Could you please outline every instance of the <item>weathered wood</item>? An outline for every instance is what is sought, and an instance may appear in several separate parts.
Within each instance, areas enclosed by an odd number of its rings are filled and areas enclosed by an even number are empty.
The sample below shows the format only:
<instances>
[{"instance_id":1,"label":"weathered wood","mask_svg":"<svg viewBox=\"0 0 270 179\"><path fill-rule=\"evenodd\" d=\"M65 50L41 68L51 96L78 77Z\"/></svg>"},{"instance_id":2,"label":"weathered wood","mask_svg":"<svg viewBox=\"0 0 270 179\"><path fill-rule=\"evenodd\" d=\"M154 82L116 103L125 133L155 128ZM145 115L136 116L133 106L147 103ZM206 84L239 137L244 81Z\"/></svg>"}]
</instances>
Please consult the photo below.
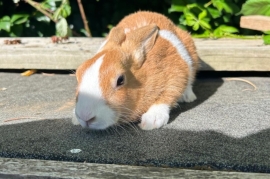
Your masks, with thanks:
<instances>
[{"instance_id":1,"label":"weathered wood","mask_svg":"<svg viewBox=\"0 0 270 179\"><path fill-rule=\"evenodd\" d=\"M242 16L240 20L240 27L245 28L256 30L263 31L270 31L270 17L258 15L253 15L249 16Z\"/></svg>"},{"instance_id":2,"label":"weathered wood","mask_svg":"<svg viewBox=\"0 0 270 179\"><path fill-rule=\"evenodd\" d=\"M231 178L240 179L249 178L263 179L269 178L269 174L255 173L232 172L222 171L189 170L187 169L154 167L132 166L123 165L105 164L81 163L68 162L50 161L38 160L20 159L0 158L0 178L11 178L15 179L26 178L70 178L165 178Z\"/></svg>"},{"instance_id":3,"label":"weathered wood","mask_svg":"<svg viewBox=\"0 0 270 179\"><path fill-rule=\"evenodd\" d=\"M23 44L11 45L3 45L4 40L11 38L0 39L0 68L5 69L62 69L75 69L84 61L88 59L93 56L104 39L102 38L72 38L64 43L54 44L51 42L51 38L21 38Z\"/></svg>"},{"instance_id":4,"label":"weathered wood","mask_svg":"<svg viewBox=\"0 0 270 179\"><path fill-rule=\"evenodd\" d=\"M92 57L96 52L104 39L102 38L71 38L67 41L63 43L55 44L52 43L50 38L21 38L23 44L11 45L5 45L4 40L11 38L2 38L0 41L0 69L52 69L56 70L63 69L75 69L84 61ZM201 70L207 71L211 70L220 71L270 71L270 46L263 45L262 39L252 40L226 39L211 40L205 39L194 39L200 56L202 60Z\"/></svg>"},{"instance_id":5,"label":"weathered wood","mask_svg":"<svg viewBox=\"0 0 270 179\"><path fill-rule=\"evenodd\" d=\"M198 51L199 55L202 60L202 66L201 70L206 71L212 70L219 71L270 71L270 46L263 45L263 41L258 39L259 40L249 40L245 39L241 40L235 39L224 39L212 40L196 39L195 41Z\"/></svg>"}]
</instances>

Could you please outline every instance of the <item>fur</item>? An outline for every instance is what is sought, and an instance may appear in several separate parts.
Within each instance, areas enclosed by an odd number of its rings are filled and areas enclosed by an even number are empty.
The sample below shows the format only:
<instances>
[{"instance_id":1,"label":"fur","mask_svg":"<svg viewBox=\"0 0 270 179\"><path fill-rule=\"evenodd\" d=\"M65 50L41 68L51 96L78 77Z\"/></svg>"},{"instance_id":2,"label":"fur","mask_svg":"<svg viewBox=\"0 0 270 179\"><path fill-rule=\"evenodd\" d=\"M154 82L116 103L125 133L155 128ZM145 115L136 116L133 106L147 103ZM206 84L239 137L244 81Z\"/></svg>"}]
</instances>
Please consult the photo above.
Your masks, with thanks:
<instances>
[{"instance_id":1,"label":"fur","mask_svg":"<svg viewBox=\"0 0 270 179\"><path fill-rule=\"evenodd\" d=\"M157 128L167 124L169 117L169 110L175 106L178 100L188 102L195 101L196 97L192 90L192 86L198 66L198 57L195 46L189 34L175 26L168 18L160 14L152 12L140 11L126 17L115 27L111 31L108 37L99 50L99 52L91 59L82 64L77 70L76 74L78 82L77 95L77 104L75 112L83 108L82 106L77 107L80 102L79 96L81 92L79 87L92 77L86 78L83 77L87 70L91 68L102 55L103 61L100 66L98 78L98 82L102 93L101 99L104 99L107 107L109 107L102 112L105 113L111 109L115 113L106 117L114 119L102 119L103 124L105 120L114 121L114 123L108 123L112 125L117 123L130 122L141 120L140 128L147 130ZM124 75L125 81L123 85L118 87L116 84L119 76ZM89 83L89 94L92 87Z\"/></svg>"}]
</instances>

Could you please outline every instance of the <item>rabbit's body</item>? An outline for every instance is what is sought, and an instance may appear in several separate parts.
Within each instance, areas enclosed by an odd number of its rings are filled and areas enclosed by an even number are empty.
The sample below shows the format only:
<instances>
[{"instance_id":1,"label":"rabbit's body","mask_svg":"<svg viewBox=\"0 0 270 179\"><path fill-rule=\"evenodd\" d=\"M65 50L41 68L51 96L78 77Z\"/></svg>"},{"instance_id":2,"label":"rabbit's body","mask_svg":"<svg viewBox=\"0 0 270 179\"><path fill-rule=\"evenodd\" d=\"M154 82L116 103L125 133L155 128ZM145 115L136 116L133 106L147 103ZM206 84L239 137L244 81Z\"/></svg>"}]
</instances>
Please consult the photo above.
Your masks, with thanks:
<instances>
[{"instance_id":1,"label":"rabbit's body","mask_svg":"<svg viewBox=\"0 0 270 179\"><path fill-rule=\"evenodd\" d=\"M194 44L189 34L176 27L169 19L162 15L155 13L142 11L130 15L124 18L110 33L107 39L100 48L96 56L79 67L76 74L78 81L77 98L77 102L75 110L76 117L82 126L97 129L103 129L117 123L126 122L132 122L141 119L140 127L147 130L161 127L168 123L170 109L176 105L178 101L190 102L197 99L192 90L192 85L198 66L198 58Z\"/></svg>"}]
</instances>

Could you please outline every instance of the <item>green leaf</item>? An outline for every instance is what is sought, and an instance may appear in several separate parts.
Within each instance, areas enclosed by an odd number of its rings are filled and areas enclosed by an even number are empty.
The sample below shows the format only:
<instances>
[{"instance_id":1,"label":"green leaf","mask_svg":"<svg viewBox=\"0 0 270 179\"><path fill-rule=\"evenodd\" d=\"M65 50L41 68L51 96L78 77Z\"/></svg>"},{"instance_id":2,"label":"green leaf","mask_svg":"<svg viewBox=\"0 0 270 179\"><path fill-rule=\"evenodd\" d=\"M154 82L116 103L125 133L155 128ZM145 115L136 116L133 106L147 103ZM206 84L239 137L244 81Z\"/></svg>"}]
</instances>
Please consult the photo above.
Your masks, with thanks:
<instances>
[{"instance_id":1,"label":"green leaf","mask_svg":"<svg viewBox=\"0 0 270 179\"><path fill-rule=\"evenodd\" d=\"M61 16L65 18L69 16L71 13L71 7L67 4L63 4L61 7L61 11L60 12Z\"/></svg>"},{"instance_id":2,"label":"green leaf","mask_svg":"<svg viewBox=\"0 0 270 179\"><path fill-rule=\"evenodd\" d=\"M232 35L232 33L236 33L239 32L237 28L230 26L223 25L219 26L219 27L215 29L213 33L215 37L220 37L228 35Z\"/></svg>"},{"instance_id":3,"label":"green leaf","mask_svg":"<svg viewBox=\"0 0 270 179\"><path fill-rule=\"evenodd\" d=\"M11 19L11 23L14 24L20 24L24 23L28 20L29 14L15 14L13 15L12 15Z\"/></svg>"},{"instance_id":4,"label":"green leaf","mask_svg":"<svg viewBox=\"0 0 270 179\"><path fill-rule=\"evenodd\" d=\"M215 7L221 12L223 9L224 4L224 0L212 0L213 6Z\"/></svg>"},{"instance_id":5,"label":"green leaf","mask_svg":"<svg viewBox=\"0 0 270 179\"><path fill-rule=\"evenodd\" d=\"M184 8L185 8L186 4L184 1L174 0L172 0L171 6L168 10L169 13L174 12L183 12Z\"/></svg>"},{"instance_id":6,"label":"green leaf","mask_svg":"<svg viewBox=\"0 0 270 179\"><path fill-rule=\"evenodd\" d=\"M215 37L219 37L223 35L223 32L219 29L221 28L216 28L218 29L215 29L213 33Z\"/></svg>"},{"instance_id":7,"label":"green leaf","mask_svg":"<svg viewBox=\"0 0 270 179\"><path fill-rule=\"evenodd\" d=\"M59 5L56 4L60 4L56 2L62 2L62 0L45 0L45 1L41 3L41 8L43 9L52 10L50 11L55 11Z\"/></svg>"},{"instance_id":8,"label":"green leaf","mask_svg":"<svg viewBox=\"0 0 270 179\"><path fill-rule=\"evenodd\" d=\"M197 3L191 3L193 4L188 4L186 5L188 9L197 8L201 10L204 10L202 9L201 9L200 5Z\"/></svg>"},{"instance_id":9,"label":"green leaf","mask_svg":"<svg viewBox=\"0 0 270 179\"><path fill-rule=\"evenodd\" d=\"M242 14L247 15L263 15L270 16L270 1L268 0L249 0L244 4L243 5L241 11Z\"/></svg>"},{"instance_id":10,"label":"green leaf","mask_svg":"<svg viewBox=\"0 0 270 179\"><path fill-rule=\"evenodd\" d=\"M168 10L169 13L174 12L183 12L185 7L186 6L182 6L174 5L172 4L170 8Z\"/></svg>"},{"instance_id":11,"label":"green leaf","mask_svg":"<svg viewBox=\"0 0 270 179\"><path fill-rule=\"evenodd\" d=\"M186 22L184 14L182 14L179 19L179 23L185 25L186 25Z\"/></svg>"},{"instance_id":12,"label":"green leaf","mask_svg":"<svg viewBox=\"0 0 270 179\"><path fill-rule=\"evenodd\" d=\"M193 20L197 19L195 15L192 13L189 13L185 14L186 19L189 20Z\"/></svg>"},{"instance_id":13,"label":"green leaf","mask_svg":"<svg viewBox=\"0 0 270 179\"><path fill-rule=\"evenodd\" d=\"M63 17L64 18L68 17L71 13L71 8L69 4L69 1L67 0L63 0L61 6L58 8L56 10L53 15L53 19L57 20L56 21L61 18Z\"/></svg>"},{"instance_id":14,"label":"green leaf","mask_svg":"<svg viewBox=\"0 0 270 179\"><path fill-rule=\"evenodd\" d=\"M186 23L188 26L193 26L196 22L196 21L192 19L188 19L187 18Z\"/></svg>"},{"instance_id":15,"label":"green leaf","mask_svg":"<svg viewBox=\"0 0 270 179\"><path fill-rule=\"evenodd\" d=\"M193 20L198 18L193 14L193 13L188 10L190 9L185 8L184 11L184 15L186 19Z\"/></svg>"},{"instance_id":16,"label":"green leaf","mask_svg":"<svg viewBox=\"0 0 270 179\"><path fill-rule=\"evenodd\" d=\"M42 2L40 5L42 9L52 9L53 7L50 3L46 2ZM54 7L55 7L55 6L54 5Z\"/></svg>"},{"instance_id":17,"label":"green leaf","mask_svg":"<svg viewBox=\"0 0 270 179\"><path fill-rule=\"evenodd\" d=\"M61 18L56 24L56 35L60 37L64 37L68 36L68 28L69 30L68 24L65 18Z\"/></svg>"},{"instance_id":18,"label":"green leaf","mask_svg":"<svg viewBox=\"0 0 270 179\"><path fill-rule=\"evenodd\" d=\"M232 4L234 3L229 3L225 1L224 0L223 6L223 10L224 8L225 12L232 14L233 14L233 9L231 5Z\"/></svg>"},{"instance_id":19,"label":"green leaf","mask_svg":"<svg viewBox=\"0 0 270 179\"><path fill-rule=\"evenodd\" d=\"M210 30L211 28L210 24L207 22L203 20L200 20L199 23L203 29L207 29Z\"/></svg>"},{"instance_id":20,"label":"green leaf","mask_svg":"<svg viewBox=\"0 0 270 179\"><path fill-rule=\"evenodd\" d=\"M263 38L264 44L266 45L270 45L270 35L264 35Z\"/></svg>"},{"instance_id":21,"label":"green leaf","mask_svg":"<svg viewBox=\"0 0 270 179\"><path fill-rule=\"evenodd\" d=\"M264 31L264 33L270 35L270 31Z\"/></svg>"},{"instance_id":22,"label":"green leaf","mask_svg":"<svg viewBox=\"0 0 270 179\"><path fill-rule=\"evenodd\" d=\"M10 17L9 16L5 16L1 19L0 20L0 31L2 29L8 32L10 32L11 23L10 22Z\"/></svg>"},{"instance_id":23,"label":"green leaf","mask_svg":"<svg viewBox=\"0 0 270 179\"><path fill-rule=\"evenodd\" d=\"M181 6L171 5L171 9L170 7L168 10L169 13L174 12L183 12L183 11L185 7Z\"/></svg>"},{"instance_id":24,"label":"green leaf","mask_svg":"<svg viewBox=\"0 0 270 179\"><path fill-rule=\"evenodd\" d=\"M199 14L198 19L200 20L207 16L207 12L208 11L204 10Z\"/></svg>"},{"instance_id":25,"label":"green leaf","mask_svg":"<svg viewBox=\"0 0 270 179\"><path fill-rule=\"evenodd\" d=\"M236 9L237 11L237 6L233 5L236 3L234 3L230 0L212 0L213 6L217 8L219 12L222 12L223 9L226 13L234 14L233 13Z\"/></svg>"},{"instance_id":26,"label":"green leaf","mask_svg":"<svg viewBox=\"0 0 270 179\"><path fill-rule=\"evenodd\" d=\"M221 14L217 9L208 7L207 9L210 15L215 19L221 16Z\"/></svg>"},{"instance_id":27,"label":"green leaf","mask_svg":"<svg viewBox=\"0 0 270 179\"><path fill-rule=\"evenodd\" d=\"M199 29L199 23L195 23L192 28L195 32L196 31Z\"/></svg>"},{"instance_id":28,"label":"green leaf","mask_svg":"<svg viewBox=\"0 0 270 179\"><path fill-rule=\"evenodd\" d=\"M196 34L192 35L192 37L199 38L209 38L211 36L211 32L206 30L207 31L205 31L201 34Z\"/></svg>"},{"instance_id":29,"label":"green leaf","mask_svg":"<svg viewBox=\"0 0 270 179\"><path fill-rule=\"evenodd\" d=\"M222 25L218 27L222 32L231 33L235 33L239 32L237 28L230 26Z\"/></svg>"}]
</instances>

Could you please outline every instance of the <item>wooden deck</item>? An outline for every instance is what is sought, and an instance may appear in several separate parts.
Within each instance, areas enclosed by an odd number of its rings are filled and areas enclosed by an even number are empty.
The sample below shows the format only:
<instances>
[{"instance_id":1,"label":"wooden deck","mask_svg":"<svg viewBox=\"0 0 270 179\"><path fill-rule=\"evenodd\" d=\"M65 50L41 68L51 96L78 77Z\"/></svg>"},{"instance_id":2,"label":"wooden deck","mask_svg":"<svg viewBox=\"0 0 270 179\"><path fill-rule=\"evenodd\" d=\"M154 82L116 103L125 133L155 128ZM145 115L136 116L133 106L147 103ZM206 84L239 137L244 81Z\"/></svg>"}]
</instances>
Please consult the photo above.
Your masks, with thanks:
<instances>
[{"instance_id":1,"label":"wooden deck","mask_svg":"<svg viewBox=\"0 0 270 179\"><path fill-rule=\"evenodd\" d=\"M96 52L98 48L104 39L102 38L71 38L67 41L63 43L55 44L52 43L50 38L20 38L23 44L9 45L4 44L4 40L9 40L13 38L0 38L0 69L49 69L58 70L75 69L84 61L92 57ZM264 45L261 39L256 40L222 39L215 40L211 39L195 39L195 41L199 55L202 60L201 71L270 71L270 46Z\"/></svg>"}]
</instances>

